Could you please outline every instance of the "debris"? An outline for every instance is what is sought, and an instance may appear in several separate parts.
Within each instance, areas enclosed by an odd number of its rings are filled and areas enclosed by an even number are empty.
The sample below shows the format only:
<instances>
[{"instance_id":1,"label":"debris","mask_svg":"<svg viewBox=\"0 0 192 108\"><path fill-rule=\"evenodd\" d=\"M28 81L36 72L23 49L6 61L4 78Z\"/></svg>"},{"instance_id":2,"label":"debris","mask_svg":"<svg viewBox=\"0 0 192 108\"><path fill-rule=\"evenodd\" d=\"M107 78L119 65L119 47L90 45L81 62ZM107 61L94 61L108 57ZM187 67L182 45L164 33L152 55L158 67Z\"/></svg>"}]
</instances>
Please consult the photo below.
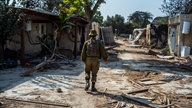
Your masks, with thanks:
<instances>
[{"instance_id":1,"label":"debris","mask_svg":"<svg viewBox=\"0 0 192 108\"><path fill-rule=\"evenodd\" d=\"M167 95L161 92L158 91L160 90L155 89L157 90L153 89L150 89L150 92L161 95L162 96ZM160 97L159 99L161 100Z\"/></svg>"},{"instance_id":2,"label":"debris","mask_svg":"<svg viewBox=\"0 0 192 108\"><path fill-rule=\"evenodd\" d=\"M142 47L142 45L138 45L130 44L131 45L127 45L127 47L140 48Z\"/></svg>"},{"instance_id":3,"label":"debris","mask_svg":"<svg viewBox=\"0 0 192 108\"><path fill-rule=\"evenodd\" d=\"M116 45L112 45L114 46L111 46L105 49L107 50L105 51L110 50L114 48L118 46Z\"/></svg>"},{"instance_id":4,"label":"debris","mask_svg":"<svg viewBox=\"0 0 192 108\"><path fill-rule=\"evenodd\" d=\"M174 58L180 62L187 62L187 59L179 57L176 57Z\"/></svg>"},{"instance_id":5,"label":"debris","mask_svg":"<svg viewBox=\"0 0 192 108\"><path fill-rule=\"evenodd\" d=\"M127 94L132 94L137 93L146 92L150 89L146 88L143 88L145 89L141 89L128 92Z\"/></svg>"},{"instance_id":6,"label":"debris","mask_svg":"<svg viewBox=\"0 0 192 108\"><path fill-rule=\"evenodd\" d=\"M191 61L192 59L192 55L188 55L190 56L180 57L177 58L179 59L183 59L187 62Z\"/></svg>"},{"instance_id":7,"label":"debris","mask_svg":"<svg viewBox=\"0 0 192 108\"><path fill-rule=\"evenodd\" d=\"M121 106L121 104L122 103L118 102L115 107L116 108L120 108Z\"/></svg>"},{"instance_id":8,"label":"debris","mask_svg":"<svg viewBox=\"0 0 192 108\"><path fill-rule=\"evenodd\" d=\"M117 103L119 102L116 100L111 100L113 101L109 102L99 105L96 105L96 108L101 108L105 107L112 106Z\"/></svg>"},{"instance_id":9,"label":"debris","mask_svg":"<svg viewBox=\"0 0 192 108\"><path fill-rule=\"evenodd\" d=\"M186 95L186 99L192 99L192 95Z\"/></svg>"},{"instance_id":10,"label":"debris","mask_svg":"<svg viewBox=\"0 0 192 108\"><path fill-rule=\"evenodd\" d=\"M126 102L122 101L121 103L121 107L126 107Z\"/></svg>"},{"instance_id":11,"label":"debris","mask_svg":"<svg viewBox=\"0 0 192 108\"><path fill-rule=\"evenodd\" d=\"M118 88L121 90L130 90L127 88Z\"/></svg>"},{"instance_id":12,"label":"debris","mask_svg":"<svg viewBox=\"0 0 192 108\"><path fill-rule=\"evenodd\" d=\"M4 103L0 101L0 106L4 105L2 104Z\"/></svg>"},{"instance_id":13,"label":"debris","mask_svg":"<svg viewBox=\"0 0 192 108\"><path fill-rule=\"evenodd\" d=\"M158 96L157 97L159 102L163 104L163 100Z\"/></svg>"},{"instance_id":14,"label":"debris","mask_svg":"<svg viewBox=\"0 0 192 108\"><path fill-rule=\"evenodd\" d=\"M45 59L45 61L40 63L40 64L37 65L31 68L25 72L20 75L20 76L24 77L25 76L30 76L31 74L32 73L36 70L40 69L41 67L45 66L50 63L55 61L54 58L54 57L59 55L56 54L57 44L57 39L58 29L59 29L57 25L57 28L54 32L54 38L53 38L55 43L54 44L54 48L52 52L51 50L52 54L51 57L49 59ZM46 44L45 47L47 47Z\"/></svg>"},{"instance_id":15,"label":"debris","mask_svg":"<svg viewBox=\"0 0 192 108\"><path fill-rule=\"evenodd\" d=\"M15 99L9 98L5 98L6 100L15 101L25 102L30 103L41 104L54 106L67 107L72 107L70 105L66 104L53 103L43 102L34 101L30 100L31 101L25 100Z\"/></svg>"},{"instance_id":16,"label":"debris","mask_svg":"<svg viewBox=\"0 0 192 108\"><path fill-rule=\"evenodd\" d=\"M62 93L63 92L61 88L57 88L57 92L60 93Z\"/></svg>"},{"instance_id":17,"label":"debris","mask_svg":"<svg viewBox=\"0 0 192 108\"><path fill-rule=\"evenodd\" d=\"M105 94L107 90L107 89L106 87L103 93L104 97L105 95Z\"/></svg>"},{"instance_id":18,"label":"debris","mask_svg":"<svg viewBox=\"0 0 192 108\"><path fill-rule=\"evenodd\" d=\"M154 51L150 49L146 51L145 52L149 55L156 55L160 53Z\"/></svg>"},{"instance_id":19,"label":"debris","mask_svg":"<svg viewBox=\"0 0 192 108\"><path fill-rule=\"evenodd\" d=\"M156 39L152 39L151 43L152 41L152 44L150 46L151 49L155 48L159 46L157 40Z\"/></svg>"},{"instance_id":20,"label":"debris","mask_svg":"<svg viewBox=\"0 0 192 108\"><path fill-rule=\"evenodd\" d=\"M180 68L178 66L170 65L152 65L148 66L144 66L150 68L151 67L164 68Z\"/></svg>"},{"instance_id":21,"label":"debris","mask_svg":"<svg viewBox=\"0 0 192 108\"><path fill-rule=\"evenodd\" d=\"M133 33L135 36L134 40L132 42L133 45L139 42L139 40L145 38L146 28L142 28L144 29L135 29L134 28Z\"/></svg>"},{"instance_id":22,"label":"debris","mask_svg":"<svg viewBox=\"0 0 192 108\"><path fill-rule=\"evenodd\" d=\"M143 97L143 96L139 98L143 99L153 101L157 98L153 97Z\"/></svg>"},{"instance_id":23,"label":"debris","mask_svg":"<svg viewBox=\"0 0 192 108\"><path fill-rule=\"evenodd\" d=\"M159 79L159 81L172 81L175 80L173 81L179 80L185 77L186 76L180 75L171 75L167 76L163 78Z\"/></svg>"},{"instance_id":24,"label":"debris","mask_svg":"<svg viewBox=\"0 0 192 108\"><path fill-rule=\"evenodd\" d=\"M152 79L150 78L144 78L139 80L140 82L149 81Z\"/></svg>"},{"instance_id":25,"label":"debris","mask_svg":"<svg viewBox=\"0 0 192 108\"><path fill-rule=\"evenodd\" d=\"M130 82L138 88L141 88L144 87L134 81L130 79L127 80Z\"/></svg>"},{"instance_id":26,"label":"debris","mask_svg":"<svg viewBox=\"0 0 192 108\"><path fill-rule=\"evenodd\" d=\"M141 84L145 86L156 85L161 84L165 84L165 82L155 82L151 83L143 83Z\"/></svg>"},{"instance_id":27,"label":"debris","mask_svg":"<svg viewBox=\"0 0 192 108\"><path fill-rule=\"evenodd\" d=\"M181 65L185 65L191 67L192 67L192 56L190 55L191 56L181 57L176 57L174 58L180 62L181 63L176 64L179 66Z\"/></svg>"},{"instance_id":28,"label":"debris","mask_svg":"<svg viewBox=\"0 0 192 108\"><path fill-rule=\"evenodd\" d=\"M168 99L166 95L163 96L163 102L162 100L163 104L167 104L167 99Z\"/></svg>"},{"instance_id":29,"label":"debris","mask_svg":"<svg viewBox=\"0 0 192 108\"><path fill-rule=\"evenodd\" d=\"M162 108L166 108L167 106L157 104L150 102L152 101L147 101L147 100L135 97L132 97L127 95L123 93L122 94L123 97L128 99L139 103L147 106L152 108L156 108L161 107Z\"/></svg>"},{"instance_id":30,"label":"debris","mask_svg":"<svg viewBox=\"0 0 192 108\"><path fill-rule=\"evenodd\" d=\"M164 59L173 59L175 57L173 56L165 56L157 54L156 56L159 58Z\"/></svg>"},{"instance_id":31,"label":"debris","mask_svg":"<svg viewBox=\"0 0 192 108\"><path fill-rule=\"evenodd\" d=\"M177 108L182 108L182 107L176 104L173 105Z\"/></svg>"},{"instance_id":32,"label":"debris","mask_svg":"<svg viewBox=\"0 0 192 108\"><path fill-rule=\"evenodd\" d=\"M129 104L128 103L127 108L135 108L133 104Z\"/></svg>"},{"instance_id":33,"label":"debris","mask_svg":"<svg viewBox=\"0 0 192 108\"><path fill-rule=\"evenodd\" d=\"M73 51L69 49L58 49L58 51L61 55L66 57L66 58L71 60L73 58L72 54L73 56Z\"/></svg>"},{"instance_id":34,"label":"debris","mask_svg":"<svg viewBox=\"0 0 192 108\"><path fill-rule=\"evenodd\" d=\"M172 104L170 102L170 100L171 99L167 98L167 105L168 105ZM172 108L170 106L166 108Z\"/></svg>"},{"instance_id":35,"label":"debris","mask_svg":"<svg viewBox=\"0 0 192 108\"><path fill-rule=\"evenodd\" d=\"M192 71L192 63L191 61L191 65L184 64L180 64L179 67L183 69L186 69Z\"/></svg>"},{"instance_id":36,"label":"debris","mask_svg":"<svg viewBox=\"0 0 192 108\"><path fill-rule=\"evenodd\" d=\"M46 65L54 61L55 60L47 60L33 67L21 74L22 77L28 76L32 75L30 74L32 73L36 70L37 70Z\"/></svg>"}]
</instances>

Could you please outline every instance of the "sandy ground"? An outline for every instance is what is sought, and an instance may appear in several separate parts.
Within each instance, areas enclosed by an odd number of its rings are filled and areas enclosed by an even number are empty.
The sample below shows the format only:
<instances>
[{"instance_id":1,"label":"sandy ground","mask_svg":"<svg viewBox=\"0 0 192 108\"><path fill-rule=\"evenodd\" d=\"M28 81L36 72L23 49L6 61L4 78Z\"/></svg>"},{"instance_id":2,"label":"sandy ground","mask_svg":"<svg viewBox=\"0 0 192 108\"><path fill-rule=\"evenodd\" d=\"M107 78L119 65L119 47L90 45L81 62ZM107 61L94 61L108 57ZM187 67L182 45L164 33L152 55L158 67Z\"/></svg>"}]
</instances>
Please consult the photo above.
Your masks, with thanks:
<instances>
[{"instance_id":1,"label":"sandy ground","mask_svg":"<svg viewBox=\"0 0 192 108\"><path fill-rule=\"evenodd\" d=\"M131 91L144 88L148 88L150 90L148 92L132 94L126 94L131 97L144 98L152 104L155 103L155 105L165 105L163 100L165 96L170 99L175 105L176 103L175 107L188 108L192 105L192 72L187 70L181 69L176 65L177 61L175 60L158 59L157 57L145 54L146 49L135 48L131 48L126 46L127 44L121 41L117 40L118 46L108 51L109 55L109 62L110 63L106 64L101 61L100 68L98 75L98 80L96 86L99 92L84 91L85 82L84 79L84 66L83 62L78 59L73 61L69 64L64 63L61 61L57 62L56 66L40 71L34 72L32 76L28 77L20 77L19 75L27 69L19 67L5 70L0 70L0 89L1 93L0 95L2 101L4 102L2 107L9 108L60 108L64 107L79 108L114 108L119 102L122 106L126 104L125 108L143 108L147 107L129 100L130 99L123 98L122 93L127 93ZM141 79L147 79L145 78L151 79L146 81L141 81ZM53 104L55 105L49 105L43 104L46 103ZM63 92L57 92L59 88ZM136 81L136 84L132 83ZM43 103L37 103L39 102L45 102ZM23 100L28 101L24 102Z\"/></svg>"}]
</instances>

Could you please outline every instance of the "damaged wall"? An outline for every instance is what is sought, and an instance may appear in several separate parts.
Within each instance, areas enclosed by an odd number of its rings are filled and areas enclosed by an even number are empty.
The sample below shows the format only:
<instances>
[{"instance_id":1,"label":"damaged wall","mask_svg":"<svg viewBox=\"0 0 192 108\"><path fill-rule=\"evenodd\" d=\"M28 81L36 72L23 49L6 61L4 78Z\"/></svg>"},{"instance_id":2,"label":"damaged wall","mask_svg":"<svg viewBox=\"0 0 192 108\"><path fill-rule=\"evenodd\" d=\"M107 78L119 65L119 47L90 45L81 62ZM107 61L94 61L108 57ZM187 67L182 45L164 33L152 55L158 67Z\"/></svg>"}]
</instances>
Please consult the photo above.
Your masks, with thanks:
<instances>
[{"instance_id":1,"label":"damaged wall","mask_svg":"<svg viewBox=\"0 0 192 108\"><path fill-rule=\"evenodd\" d=\"M25 54L35 55L40 53L42 49L41 45L40 44L39 45L40 41L38 37L42 37L44 35L51 34L53 30L52 25L51 23L31 23L32 27L31 31L27 32L26 30L24 33L24 37L25 41L24 39ZM11 50L17 51L20 50L21 44L21 37L20 35L22 34L17 34L19 35L15 35L11 41L7 41L6 46L7 44L7 47Z\"/></svg>"},{"instance_id":2,"label":"damaged wall","mask_svg":"<svg viewBox=\"0 0 192 108\"><path fill-rule=\"evenodd\" d=\"M17 52L21 55L20 59L23 63L26 54L33 55L41 54L42 55L51 53L44 46L40 44L40 40L41 41L47 45L50 49L51 51L54 47L54 36L56 28L55 24L59 24L60 22L59 16L53 13L35 10L30 9L22 8L23 13L24 11L25 16L23 19L23 23L21 28L19 28L20 32L19 34L15 36L13 40L7 42L9 49L19 51ZM86 29L85 28L88 23L86 19L82 17L78 16L74 16L72 17L71 17L70 21L76 25L72 27L72 32L67 34L65 34L69 31L60 31L56 34L61 37L62 37L59 41L59 48L57 49L69 49L73 53L69 53L76 58L77 54L81 51L81 48L85 40Z\"/></svg>"},{"instance_id":3,"label":"damaged wall","mask_svg":"<svg viewBox=\"0 0 192 108\"><path fill-rule=\"evenodd\" d=\"M60 36L59 39L59 49L62 54L67 55L72 57L73 56L73 52L74 53L80 54L82 45L83 45L84 41L85 40L81 40L85 38L84 37L85 32L83 28L83 26L76 26L74 27L69 31L62 31ZM76 50L75 47L75 42L76 44ZM77 50L76 51L76 52L73 51Z\"/></svg>"},{"instance_id":4,"label":"damaged wall","mask_svg":"<svg viewBox=\"0 0 192 108\"><path fill-rule=\"evenodd\" d=\"M73 43L74 39L74 36L73 38L72 33L68 33L64 31L61 33L61 34L59 42L59 49L67 49L73 51L74 49L74 41Z\"/></svg>"},{"instance_id":5,"label":"damaged wall","mask_svg":"<svg viewBox=\"0 0 192 108\"><path fill-rule=\"evenodd\" d=\"M24 40L25 44L25 54L33 54L31 55L40 53L41 49L41 45L39 44L35 44L40 42L39 41L39 40L38 36L42 36L40 35L44 34L40 32L45 31L46 28L43 28L45 29L41 31L40 27L41 25L37 23L32 23L32 31L28 33L26 31L25 33L24 37L25 35L25 42ZM45 24L42 24L42 26L45 26Z\"/></svg>"},{"instance_id":6,"label":"damaged wall","mask_svg":"<svg viewBox=\"0 0 192 108\"><path fill-rule=\"evenodd\" d=\"M192 48L192 28L191 26L188 34L182 34L183 26L183 22L186 21L190 22L190 26L192 23L192 14L181 14L179 15L174 17L170 17L169 20L169 30L168 28L169 32L168 39L169 47L171 51L171 53L175 53L177 56L181 56L181 50L182 46L186 46Z\"/></svg>"},{"instance_id":7,"label":"damaged wall","mask_svg":"<svg viewBox=\"0 0 192 108\"><path fill-rule=\"evenodd\" d=\"M116 42L114 40L114 36L111 25L110 27L101 27L100 30L101 34L100 32L100 39L103 40L104 44L107 45L112 45Z\"/></svg>"}]
</instances>

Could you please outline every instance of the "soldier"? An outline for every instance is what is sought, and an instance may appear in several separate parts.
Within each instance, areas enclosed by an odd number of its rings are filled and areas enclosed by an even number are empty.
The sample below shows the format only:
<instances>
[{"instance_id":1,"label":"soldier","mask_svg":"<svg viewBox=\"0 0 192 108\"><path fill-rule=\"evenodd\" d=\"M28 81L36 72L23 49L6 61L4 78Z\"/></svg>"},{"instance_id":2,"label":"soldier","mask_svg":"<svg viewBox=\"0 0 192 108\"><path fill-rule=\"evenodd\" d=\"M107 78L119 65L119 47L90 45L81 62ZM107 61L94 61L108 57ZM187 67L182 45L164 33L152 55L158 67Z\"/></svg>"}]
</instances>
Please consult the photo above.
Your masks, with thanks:
<instances>
[{"instance_id":1,"label":"soldier","mask_svg":"<svg viewBox=\"0 0 192 108\"><path fill-rule=\"evenodd\" d=\"M96 90L95 86L97 75L97 73L99 69L99 59L102 58L103 58L103 60L107 62L107 60L108 56L104 47L104 46L100 40L96 40L97 32L95 30L91 30L90 34L89 32L90 39L85 42L83 46L83 48L81 54L81 58L85 65L85 81L86 79L85 91L87 91L88 90L90 86L90 81L89 83L90 77L90 73L91 75L91 83L92 81L91 91L97 91L97 88Z\"/></svg>"}]
</instances>

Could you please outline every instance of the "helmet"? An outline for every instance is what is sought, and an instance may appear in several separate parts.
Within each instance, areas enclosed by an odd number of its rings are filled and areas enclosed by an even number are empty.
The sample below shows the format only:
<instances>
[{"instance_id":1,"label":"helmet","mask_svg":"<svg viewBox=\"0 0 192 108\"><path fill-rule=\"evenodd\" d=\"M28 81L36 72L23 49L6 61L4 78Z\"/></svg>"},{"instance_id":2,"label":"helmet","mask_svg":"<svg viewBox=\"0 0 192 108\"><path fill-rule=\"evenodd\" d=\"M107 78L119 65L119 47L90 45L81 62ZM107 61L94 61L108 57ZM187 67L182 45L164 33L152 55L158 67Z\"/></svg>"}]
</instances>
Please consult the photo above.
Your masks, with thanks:
<instances>
[{"instance_id":1,"label":"helmet","mask_svg":"<svg viewBox=\"0 0 192 108\"><path fill-rule=\"evenodd\" d=\"M89 34L90 37L93 37L97 35L97 34L96 30L92 29Z\"/></svg>"}]
</instances>

